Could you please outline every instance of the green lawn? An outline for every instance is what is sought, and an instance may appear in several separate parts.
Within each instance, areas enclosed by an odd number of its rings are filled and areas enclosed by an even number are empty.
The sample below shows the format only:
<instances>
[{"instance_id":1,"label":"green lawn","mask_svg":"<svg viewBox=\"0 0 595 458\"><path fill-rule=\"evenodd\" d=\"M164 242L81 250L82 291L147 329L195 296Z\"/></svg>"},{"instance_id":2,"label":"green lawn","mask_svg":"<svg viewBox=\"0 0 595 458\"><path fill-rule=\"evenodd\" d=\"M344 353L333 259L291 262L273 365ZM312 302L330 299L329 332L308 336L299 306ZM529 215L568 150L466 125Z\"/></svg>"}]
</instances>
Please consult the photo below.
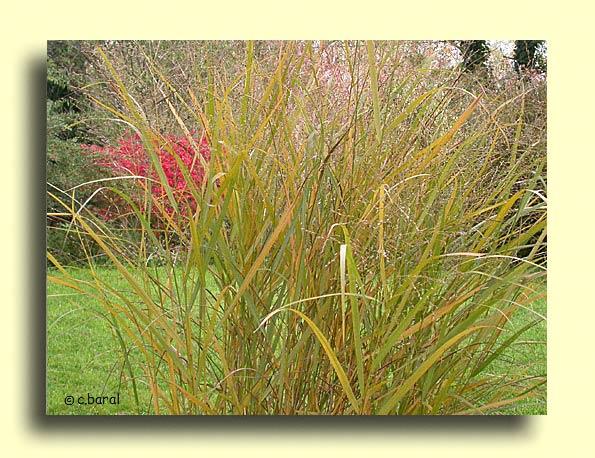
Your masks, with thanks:
<instances>
[{"instance_id":1,"label":"green lawn","mask_svg":"<svg viewBox=\"0 0 595 458\"><path fill-rule=\"evenodd\" d=\"M108 322L100 305L95 301L64 286L48 283L47 300L47 414L114 414L135 412L133 399L124 389L120 396L118 406L107 403L99 405L78 405L78 399L81 395L86 403L89 396L115 396L119 390L119 359L114 349L115 342ZM65 400L66 396L73 396L76 400L73 405L66 405Z\"/></svg>"},{"instance_id":2,"label":"green lawn","mask_svg":"<svg viewBox=\"0 0 595 458\"><path fill-rule=\"evenodd\" d=\"M547 377L547 354L546 350L547 330L547 320L544 319L529 329L520 337L519 341L512 344L502 357L494 361L488 368L488 372L504 375L510 366L527 366L527 376ZM547 384L542 384L536 396L516 404L511 405L505 409L505 414L516 415L542 415L547 413L547 403L546 388ZM540 320L540 316L547 318L547 303L545 297L532 303L530 310L524 309L517 310L507 325L508 330L517 330L529 323Z\"/></svg>"},{"instance_id":3,"label":"green lawn","mask_svg":"<svg viewBox=\"0 0 595 458\"><path fill-rule=\"evenodd\" d=\"M122 383L129 374L123 374L122 362L117 350L119 341L112 331L112 327L102 306L99 302L64 286L48 281L47 298L47 413L52 415L83 414L111 415L116 414L139 414L150 410L151 404L150 391L139 376L137 387L140 407L136 407L135 395L132 390L130 384ZM104 268L97 268L98 277L108 279L113 284L125 289L125 282L120 280L118 271ZM78 278L91 279L90 275L83 271L77 274ZM73 396L75 402L68 406L65 401L67 396ZM57 270L52 270L51 275L58 277L63 277ZM120 393L119 398L109 399ZM89 397L94 398L91 405ZM96 401L99 396L101 404ZM162 268L160 274L164 273Z\"/></svg>"},{"instance_id":4,"label":"green lawn","mask_svg":"<svg viewBox=\"0 0 595 458\"><path fill-rule=\"evenodd\" d=\"M140 407L136 407L135 398L129 384L123 383L121 362L117 350L117 340L100 304L66 287L49 282L47 296L47 412L51 415L82 415L95 414L104 415L127 414L139 414L150 411L150 391L139 377L138 392ZM489 366L488 372L505 376L508 367L520 365L527 366L529 375L542 376L547 375L546 354L546 321L544 320L527 331L516 344L512 345L504 355ZM537 395L530 399L506 407L502 413L516 415L546 414L546 385L544 384ZM532 310L519 309L507 327L511 330L518 329L537 318L537 314L546 317L546 298L532 303ZM101 275L117 279L118 272L102 268ZM73 396L74 405L67 405L65 401L67 396ZM93 406L89 402L89 396L93 397ZM60 277L59 273L52 271L52 275ZM96 402L99 396L101 403Z\"/></svg>"}]
</instances>

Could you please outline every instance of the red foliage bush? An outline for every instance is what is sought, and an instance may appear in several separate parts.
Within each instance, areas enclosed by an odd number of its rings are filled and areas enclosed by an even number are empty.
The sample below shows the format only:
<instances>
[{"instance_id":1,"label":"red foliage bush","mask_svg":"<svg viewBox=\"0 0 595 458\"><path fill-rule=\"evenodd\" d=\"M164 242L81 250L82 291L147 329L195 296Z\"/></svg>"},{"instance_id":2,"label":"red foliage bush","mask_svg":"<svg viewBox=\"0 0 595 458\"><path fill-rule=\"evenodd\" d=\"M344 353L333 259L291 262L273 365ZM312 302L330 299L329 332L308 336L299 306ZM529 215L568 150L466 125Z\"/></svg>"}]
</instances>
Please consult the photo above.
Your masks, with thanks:
<instances>
[{"instance_id":1,"label":"red foliage bush","mask_svg":"<svg viewBox=\"0 0 595 458\"><path fill-rule=\"evenodd\" d=\"M178 216L168 197L165 185L154 167L139 135L126 132L117 147L102 147L95 145L87 146L82 144L82 148L93 153L98 166L110 169L114 176L134 176L147 178L151 180L138 179L137 183L141 186L138 192L131 195L133 201L141 208L146 190L150 190L150 196L153 202L152 212L154 222L163 223L170 218ZM202 184L205 174L203 163L199 155L207 162L211 159L210 145L204 135L193 143L199 147L198 155L189 138L182 136L166 135L163 143L153 141L156 154L181 215L186 216L188 207L193 213L197 209L196 195ZM104 203L96 207L98 215L107 221L127 213L119 200L116 205L113 200L110 204ZM188 182L184 174L180 162L185 166Z\"/></svg>"}]
</instances>

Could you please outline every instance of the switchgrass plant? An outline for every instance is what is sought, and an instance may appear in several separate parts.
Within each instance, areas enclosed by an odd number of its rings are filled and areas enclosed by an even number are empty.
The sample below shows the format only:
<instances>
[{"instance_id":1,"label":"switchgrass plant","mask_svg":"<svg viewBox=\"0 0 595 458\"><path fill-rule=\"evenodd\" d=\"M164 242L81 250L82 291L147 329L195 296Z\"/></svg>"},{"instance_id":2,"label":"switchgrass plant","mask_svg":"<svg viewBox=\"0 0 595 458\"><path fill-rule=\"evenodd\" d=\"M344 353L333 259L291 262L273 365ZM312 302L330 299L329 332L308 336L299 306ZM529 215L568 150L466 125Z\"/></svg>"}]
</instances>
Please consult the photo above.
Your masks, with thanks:
<instances>
[{"instance_id":1,"label":"switchgrass plant","mask_svg":"<svg viewBox=\"0 0 595 458\"><path fill-rule=\"evenodd\" d=\"M50 188L49 195L59 203L86 253L100 253L121 277L116 286L90 255L85 279L49 251L48 258L61 273L47 278L100 302L114 335L123 381L136 399L139 414L316 414L430 415L499 413L508 405L532 397L545 382L545 374L529 374L526 366L512 361L504 377L485 370L518 342L526 330L543 319L537 314L530 324L510 334L506 325L518 310L531 310L531 303L544 297L545 269L541 260L546 234L545 157L542 138L518 148L525 127L522 122L527 88L522 88L510 98L458 86L459 76L454 70L432 70L426 66L403 73L399 43L341 43L330 59L328 51L309 43L286 42L278 46L278 54L259 59L251 42L246 44L244 69L234 75L212 66L194 87L168 79L148 53L142 56L183 135L199 127L211 144L210 161L203 160L204 181L193 182L184 163L177 158L196 209L170 189L155 150L167 147L166 136L151 123L105 52L98 48L120 101L113 106L94 98L110 115L134 130L142 140L155 172L151 177L119 177L134 182L145 198L134 199L111 181L98 183L102 193L113 193L128 204L130 218L137 222L124 228L106 224L73 192ZM154 179L165 190L166 202L149 192ZM140 391L149 390L150 405L141 401Z\"/></svg>"}]
</instances>

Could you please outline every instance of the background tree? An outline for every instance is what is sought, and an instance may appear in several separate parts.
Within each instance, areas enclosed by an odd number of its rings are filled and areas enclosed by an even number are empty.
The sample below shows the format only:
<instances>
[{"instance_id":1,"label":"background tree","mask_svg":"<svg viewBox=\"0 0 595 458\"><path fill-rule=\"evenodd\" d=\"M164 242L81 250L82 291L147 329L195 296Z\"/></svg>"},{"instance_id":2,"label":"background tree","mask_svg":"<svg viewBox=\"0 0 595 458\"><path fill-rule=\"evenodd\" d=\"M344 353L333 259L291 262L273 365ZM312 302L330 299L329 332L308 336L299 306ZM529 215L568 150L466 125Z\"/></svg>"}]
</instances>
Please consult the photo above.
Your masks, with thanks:
<instances>
[{"instance_id":1,"label":"background tree","mask_svg":"<svg viewBox=\"0 0 595 458\"><path fill-rule=\"evenodd\" d=\"M48 43L47 70L47 180L52 184L63 190L68 189L82 182L90 172L81 161L86 160L79 152L81 143L92 143L96 140L90 128L85 124L85 120L90 110L89 104L79 89L85 83L85 57L81 50L82 42L53 41Z\"/></svg>"},{"instance_id":2,"label":"background tree","mask_svg":"<svg viewBox=\"0 0 595 458\"><path fill-rule=\"evenodd\" d=\"M88 181L98 178L97 169L91 166L91 157L81 154L80 144L98 143L97 137L86 122L90 115L92 108L80 89L86 82L86 73L87 61L84 50L87 46L86 42L74 41L48 41L47 50L46 107L46 179L48 190L62 199L68 201L67 195L61 192ZM48 233L47 240L48 249L54 253L65 256L72 260L83 255L76 249L78 242L74 236L66 230L70 221L58 215L64 211L57 202L46 194L46 205ZM77 201L86 197L82 188L76 195Z\"/></svg>"},{"instance_id":3,"label":"background tree","mask_svg":"<svg viewBox=\"0 0 595 458\"><path fill-rule=\"evenodd\" d=\"M490 54L490 49L487 44L486 40L455 40L454 42L455 46L459 49L462 54L463 60L463 72L473 72L480 68L485 68Z\"/></svg>"},{"instance_id":4,"label":"background tree","mask_svg":"<svg viewBox=\"0 0 595 458\"><path fill-rule=\"evenodd\" d=\"M519 72L524 69L530 70L534 70L540 73L546 73L547 67L547 63L542 49L545 44L545 40L515 40L514 57L514 66L517 72Z\"/></svg>"}]
</instances>

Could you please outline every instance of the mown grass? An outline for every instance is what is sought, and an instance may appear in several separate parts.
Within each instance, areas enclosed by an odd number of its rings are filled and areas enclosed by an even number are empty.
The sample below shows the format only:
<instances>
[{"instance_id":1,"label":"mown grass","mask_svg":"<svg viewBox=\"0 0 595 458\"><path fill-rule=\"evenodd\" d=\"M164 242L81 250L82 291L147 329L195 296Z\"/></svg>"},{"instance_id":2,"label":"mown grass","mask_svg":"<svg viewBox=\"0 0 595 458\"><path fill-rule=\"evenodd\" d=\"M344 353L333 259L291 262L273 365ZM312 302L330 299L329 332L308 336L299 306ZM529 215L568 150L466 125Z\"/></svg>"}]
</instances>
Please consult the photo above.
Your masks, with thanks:
<instances>
[{"instance_id":1,"label":"mown grass","mask_svg":"<svg viewBox=\"0 0 595 458\"><path fill-rule=\"evenodd\" d=\"M544 296L529 304L527 308L521 308L511 317L510 321L506 326L507 333L499 338L503 340L531 323L536 323L519 336L518 340L509 347L493 362L486 369L486 373L492 373L498 376L505 377L511 373L515 368L522 367L526 368L526 374L539 380L543 383L536 391L535 396L512 404L503 408L502 413L509 415L547 415L547 308L546 287L542 285L541 290Z\"/></svg>"},{"instance_id":2,"label":"mown grass","mask_svg":"<svg viewBox=\"0 0 595 458\"><path fill-rule=\"evenodd\" d=\"M152 403L150 390L145 383L137 384L138 393L132 392L124 362L121 357L118 337L114 333L113 323L105 311L100 301L79 292L74 292L66 286L49 282L47 292L47 347L46 412L51 415L89 415L140 414L150 412ZM118 271L112 268L96 267L96 273L122 291L126 291L127 285ZM109 399L89 404L88 397L116 396L119 392L118 404L110 403ZM90 272L83 269L77 269L78 277L84 281L90 281L93 277ZM166 276L164 267L156 267L152 270L156 276ZM60 279L65 277L51 268L48 274ZM208 277L208 288L217 291L212 277ZM66 404L65 399L69 395L76 399L73 405ZM82 397L83 404L78 403L78 397Z\"/></svg>"},{"instance_id":3,"label":"mown grass","mask_svg":"<svg viewBox=\"0 0 595 458\"><path fill-rule=\"evenodd\" d=\"M61 285L49 284L47 294L47 351L46 412L51 415L119 414L135 412L135 406L132 398L126 394L126 385L121 384L119 361L113 335L104 311L98 302ZM80 395L87 399L89 393L93 396L112 396L122 391L119 405L104 404L100 405L67 405L64 400L68 395L78 399ZM117 271L111 274L118 277Z\"/></svg>"}]
</instances>

